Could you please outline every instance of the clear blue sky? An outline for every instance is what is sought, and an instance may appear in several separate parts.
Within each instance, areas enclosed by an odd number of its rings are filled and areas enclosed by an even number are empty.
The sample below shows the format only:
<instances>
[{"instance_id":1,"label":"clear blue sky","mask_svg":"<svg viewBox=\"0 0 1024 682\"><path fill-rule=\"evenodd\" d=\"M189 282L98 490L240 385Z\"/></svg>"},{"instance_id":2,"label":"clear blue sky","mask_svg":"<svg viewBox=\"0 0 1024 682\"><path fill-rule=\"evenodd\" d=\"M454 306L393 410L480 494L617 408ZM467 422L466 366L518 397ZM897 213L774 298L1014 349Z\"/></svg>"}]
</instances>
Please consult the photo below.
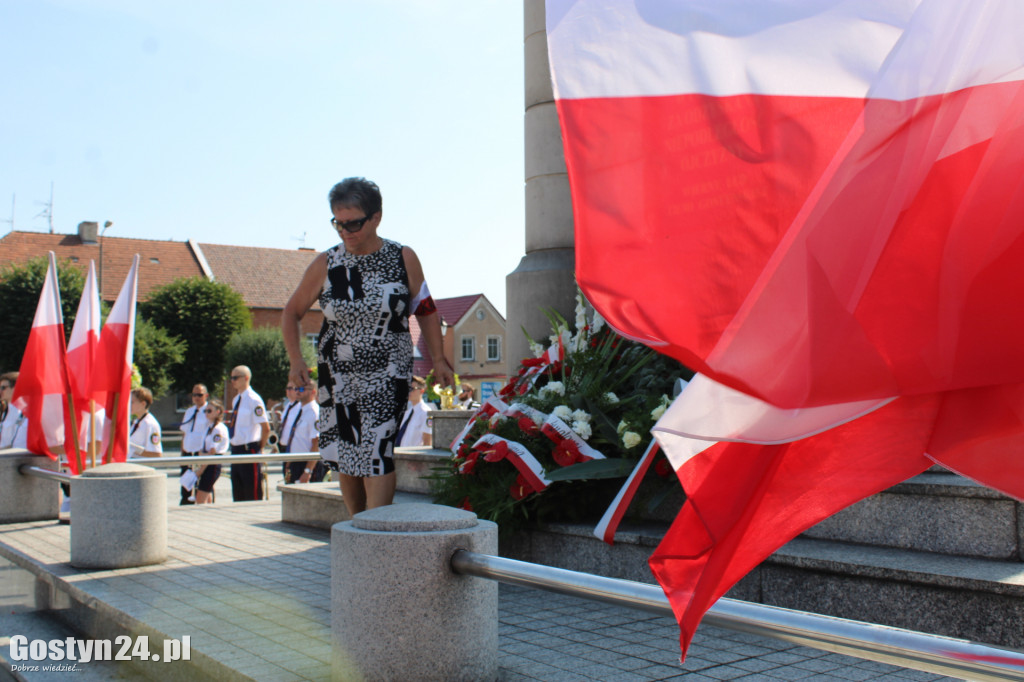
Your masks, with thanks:
<instances>
[{"instance_id":1,"label":"clear blue sky","mask_svg":"<svg viewBox=\"0 0 1024 682\"><path fill-rule=\"evenodd\" d=\"M48 231L43 212L53 181L53 227L57 233L73 233L82 220L114 221L107 236L185 240L282 248L327 248L336 243L325 195L343 177L360 174L380 184L385 204L380 234L412 246L419 254L435 298L483 292L504 313L506 276L523 256L523 10L521 0L245 0L0 0L0 220L13 218L15 230Z\"/></svg>"}]
</instances>

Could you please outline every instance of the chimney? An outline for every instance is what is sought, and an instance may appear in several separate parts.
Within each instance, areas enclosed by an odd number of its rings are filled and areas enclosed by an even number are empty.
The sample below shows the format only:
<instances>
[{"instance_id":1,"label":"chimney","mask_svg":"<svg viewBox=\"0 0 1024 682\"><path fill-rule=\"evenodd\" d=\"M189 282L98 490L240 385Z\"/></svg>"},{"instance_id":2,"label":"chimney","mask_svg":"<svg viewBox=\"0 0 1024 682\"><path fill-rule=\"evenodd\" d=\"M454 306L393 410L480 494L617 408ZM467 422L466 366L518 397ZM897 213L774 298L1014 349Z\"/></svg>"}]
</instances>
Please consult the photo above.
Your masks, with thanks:
<instances>
[{"instance_id":1,"label":"chimney","mask_svg":"<svg viewBox=\"0 0 1024 682\"><path fill-rule=\"evenodd\" d=\"M81 240L85 244L97 244L98 226L98 222L83 221L78 224L78 234Z\"/></svg>"}]
</instances>

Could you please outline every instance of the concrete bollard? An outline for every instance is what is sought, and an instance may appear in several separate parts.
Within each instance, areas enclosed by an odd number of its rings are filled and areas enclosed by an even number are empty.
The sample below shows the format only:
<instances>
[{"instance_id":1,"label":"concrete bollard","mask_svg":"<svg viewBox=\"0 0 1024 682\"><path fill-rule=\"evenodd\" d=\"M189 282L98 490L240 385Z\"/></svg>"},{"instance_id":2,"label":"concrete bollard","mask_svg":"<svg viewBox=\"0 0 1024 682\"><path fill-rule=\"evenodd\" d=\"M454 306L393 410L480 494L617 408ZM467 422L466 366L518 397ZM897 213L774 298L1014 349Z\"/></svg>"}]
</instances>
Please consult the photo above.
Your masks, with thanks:
<instances>
[{"instance_id":1,"label":"concrete bollard","mask_svg":"<svg viewBox=\"0 0 1024 682\"><path fill-rule=\"evenodd\" d=\"M60 503L60 492L59 485L56 481L20 474L19 466L28 465L55 471L59 470L58 463L45 456L36 455L21 448L0 450L0 519L0 523L11 523L41 520L54 520L58 518Z\"/></svg>"},{"instance_id":2,"label":"concrete bollard","mask_svg":"<svg viewBox=\"0 0 1024 682\"><path fill-rule=\"evenodd\" d=\"M418 680L475 681L494 680L498 677L498 582L453 574L448 561L458 547L479 553L498 554L497 525L477 519L474 513L450 507L420 503L407 503L371 509L332 527L332 680L400 681L407 682Z\"/></svg>"},{"instance_id":3,"label":"concrete bollard","mask_svg":"<svg viewBox=\"0 0 1024 682\"><path fill-rule=\"evenodd\" d=\"M166 475L149 467L128 463L112 463L85 470L72 484L71 538L70 561L73 566L81 568L123 568L161 563L167 559L167 528Z\"/></svg>"}]
</instances>

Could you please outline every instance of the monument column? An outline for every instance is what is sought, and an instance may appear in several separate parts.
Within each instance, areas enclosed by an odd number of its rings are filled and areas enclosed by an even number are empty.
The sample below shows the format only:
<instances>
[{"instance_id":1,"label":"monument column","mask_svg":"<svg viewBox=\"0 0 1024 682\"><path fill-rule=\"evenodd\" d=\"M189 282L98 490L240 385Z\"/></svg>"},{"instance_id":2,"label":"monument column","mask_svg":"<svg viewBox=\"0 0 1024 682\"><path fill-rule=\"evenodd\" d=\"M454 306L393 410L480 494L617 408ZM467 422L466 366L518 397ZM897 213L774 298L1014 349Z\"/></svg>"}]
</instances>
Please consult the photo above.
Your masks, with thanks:
<instances>
[{"instance_id":1,"label":"monument column","mask_svg":"<svg viewBox=\"0 0 1024 682\"><path fill-rule=\"evenodd\" d=\"M542 310L552 307L569 320L574 319L575 296L573 219L571 201L557 113L551 84L546 37L544 0L524 0L525 140L525 254L517 268L506 277L507 331L507 360L509 373L514 374L521 359L530 356L528 342L521 332L521 326L535 339L545 344L550 331L550 323Z\"/></svg>"}]
</instances>

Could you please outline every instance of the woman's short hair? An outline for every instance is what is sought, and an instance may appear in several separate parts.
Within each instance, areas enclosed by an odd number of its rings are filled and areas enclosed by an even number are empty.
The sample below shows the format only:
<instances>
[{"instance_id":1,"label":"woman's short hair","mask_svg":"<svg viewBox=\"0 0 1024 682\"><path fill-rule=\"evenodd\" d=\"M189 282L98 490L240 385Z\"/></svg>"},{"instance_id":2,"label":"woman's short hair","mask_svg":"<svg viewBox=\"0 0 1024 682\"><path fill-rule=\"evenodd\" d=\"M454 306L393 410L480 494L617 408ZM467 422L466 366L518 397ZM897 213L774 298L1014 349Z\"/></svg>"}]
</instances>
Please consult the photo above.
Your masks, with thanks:
<instances>
[{"instance_id":1,"label":"woman's short hair","mask_svg":"<svg viewBox=\"0 0 1024 682\"><path fill-rule=\"evenodd\" d=\"M19 375L19 371L11 371L0 374L0 381L6 381L10 383L12 387L16 384L17 379Z\"/></svg>"},{"instance_id":2,"label":"woman's short hair","mask_svg":"<svg viewBox=\"0 0 1024 682\"><path fill-rule=\"evenodd\" d=\"M378 186L373 182L361 177L351 177L345 179L333 186L329 193L329 205L332 210L337 207L359 207L364 211L365 215L369 217L382 210L382 197Z\"/></svg>"},{"instance_id":3,"label":"woman's short hair","mask_svg":"<svg viewBox=\"0 0 1024 682\"><path fill-rule=\"evenodd\" d=\"M151 406L153 402L153 396L151 390L143 386L141 386L132 390L132 396L138 400L146 403L147 407Z\"/></svg>"}]
</instances>

